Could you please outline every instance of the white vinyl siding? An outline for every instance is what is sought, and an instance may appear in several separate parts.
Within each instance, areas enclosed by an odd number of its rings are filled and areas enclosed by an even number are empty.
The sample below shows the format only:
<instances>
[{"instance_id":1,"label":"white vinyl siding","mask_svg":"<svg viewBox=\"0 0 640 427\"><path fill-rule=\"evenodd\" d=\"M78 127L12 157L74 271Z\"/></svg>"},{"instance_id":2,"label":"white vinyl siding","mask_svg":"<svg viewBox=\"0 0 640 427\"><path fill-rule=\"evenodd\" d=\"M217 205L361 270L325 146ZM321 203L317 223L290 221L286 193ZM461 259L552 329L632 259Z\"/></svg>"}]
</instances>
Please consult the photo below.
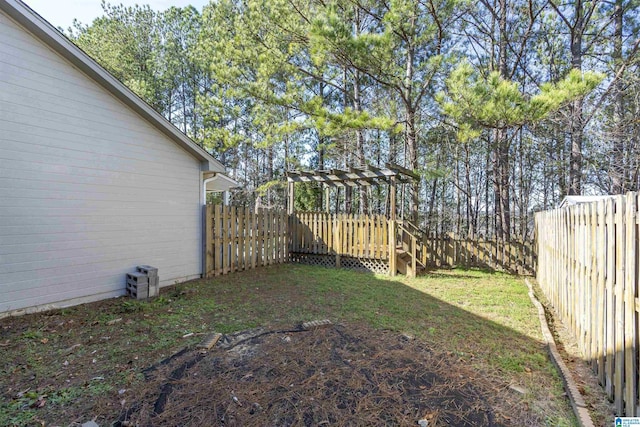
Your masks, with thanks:
<instances>
[{"instance_id":1,"label":"white vinyl siding","mask_svg":"<svg viewBox=\"0 0 640 427\"><path fill-rule=\"evenodd\" d=\"M139 264L158 266L162 285L198 276L201 272L201 249L200 162L108 92L5 15L0 11L0 313L49 304L64 305L65 301L97 299L124 293L125 275Z\"/></svg>"}]
</instances>

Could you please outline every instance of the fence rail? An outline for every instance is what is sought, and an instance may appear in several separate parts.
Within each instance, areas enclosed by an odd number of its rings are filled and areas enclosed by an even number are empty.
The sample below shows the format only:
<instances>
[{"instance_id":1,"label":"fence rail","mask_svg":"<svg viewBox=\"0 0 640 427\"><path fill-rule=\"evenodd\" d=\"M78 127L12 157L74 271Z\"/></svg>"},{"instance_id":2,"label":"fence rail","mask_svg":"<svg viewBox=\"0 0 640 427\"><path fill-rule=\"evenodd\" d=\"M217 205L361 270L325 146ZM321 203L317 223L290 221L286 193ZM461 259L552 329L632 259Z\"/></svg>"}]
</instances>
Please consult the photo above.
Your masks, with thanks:
<instances>
[{"instance_id":1,"label":"fence rail","mask_svg":"<svg viewBox=\"0 0 640 427\"><path fill-rule=\"evenodd\" d=\"M640 304L638 300L638 193L628 193L627 195L601 201L538 213L535 218L538 247L538 259L537 278L542 289L559 316L577 339L580 349L595 371L609 398L614 400L617 415L638 416L638 325Z\"/></svg>"},{"instance_id":2,"label":"fence rail","mask_svg":"<svg viewBox=\"0 0 640 427\"><path fill-rule=\"evenodd\" d=\"M288 223L287 214L283 211L260 210L256 213L250 209L235 206L207 205L205 211L206 246L205 263L206 276L220 275L241 270L246 270L262 266L287 262L289 258L288 245Z\"/></svg>"}]
</instances>

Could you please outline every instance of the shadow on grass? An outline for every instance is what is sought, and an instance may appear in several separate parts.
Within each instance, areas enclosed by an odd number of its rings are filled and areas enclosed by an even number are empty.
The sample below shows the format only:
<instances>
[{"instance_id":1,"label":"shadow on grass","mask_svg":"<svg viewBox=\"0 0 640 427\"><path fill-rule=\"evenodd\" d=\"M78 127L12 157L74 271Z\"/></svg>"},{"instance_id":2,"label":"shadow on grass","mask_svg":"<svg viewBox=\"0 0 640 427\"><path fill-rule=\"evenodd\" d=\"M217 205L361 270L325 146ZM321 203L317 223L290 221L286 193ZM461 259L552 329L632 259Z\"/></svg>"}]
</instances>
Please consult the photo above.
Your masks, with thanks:
<instances>
[{"instance_id":1,"label":"shadow on grass","mask_svg":"<svg viewBox=\"0 0 640 427\"><path fill-rule=\"evenodd\" d=\"M538 415L553 425L571 425L572 418L539 333L539 324L523 283L505 274L490 274L474 270L468 275L447 272L411 280L393 279L384 276L318 267L287 265L280 267L216 279L208 283L219 290L227 288L233 290L232 301L242 301L253 309L247 316L259 324L291 324L319 318L328 318L336 322L366 324L378 329L386 329L412 335L423 340L436 350L464 363L472 364L489 376L503 377L505 387L512 383L520 383L529 391L534 390L528 398L544 401L551 395L556 399L547 405L536 402ZM442 284L444 279L452 279L462 282L454 285L447 281L446 299L435 296L432 286Z\"/></svg>"},{"instance_id":2,"label":"shadow on grass","mask_svg":"<svg viewBox=\"0 0 640 427\"><path fill-rule=\"evenodd\" d=\"M453 275L461 283L442 282L453 276L448 273L407 280L341 270L287 264L259 269L212 279L195 281L163 289L159 298L147 303L121 299L93 303L67 310L0 320L0 343L4 342L0 381L2 396L0 421L8 425L30 425L39 419L51 424L96 418L101 423L117 419L123 397L116 391L129 390L125 396L134 396L149 385L139 377L144 369L183 348L195 346L201 336L182 338L189 333L232 332L260 326L274 329L289 328L304 321L327 318L336 323L370 328L374 337L376 330L387 330L415 337L455 366L471 367L479 380L486 381L490 401L504 401L514 407L503 409L505 425L574 425L574 421L544 347L538 339L538 325L524 286L506 275ZM61 399L38 407L37 397L48 392L69 390L75 399ZM99 377L110 392L97 395L91 393L89 386ZM34 390L33 402L17 394L23 390ZM520 387L520 392L509 389L513 385Z\"/></svg>"}]
</instances>

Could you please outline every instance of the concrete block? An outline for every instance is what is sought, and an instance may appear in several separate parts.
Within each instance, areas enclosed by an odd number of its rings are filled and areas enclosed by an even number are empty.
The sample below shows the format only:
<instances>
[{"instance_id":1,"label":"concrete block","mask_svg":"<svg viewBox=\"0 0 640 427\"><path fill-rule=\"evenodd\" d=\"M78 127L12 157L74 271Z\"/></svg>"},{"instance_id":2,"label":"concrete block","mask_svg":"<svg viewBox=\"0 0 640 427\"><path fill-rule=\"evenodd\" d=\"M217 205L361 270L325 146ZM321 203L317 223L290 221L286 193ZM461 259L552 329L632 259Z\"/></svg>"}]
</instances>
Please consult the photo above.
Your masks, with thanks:
<instances>
[{"instance_id":1,"label":"concrete block","mask_svg":"<svg viewBox=\"0 0 640 427\"><path fill-rule=\"evenodd\" d=\"M158 277L158 269L154 267L147 265L140 265L136 267L136 270L141 273L146 274L149 278L150 284L153 280L153 279Z\"/></svg>"},{"instance_id":2,"label":"concrete block","mask_svg":"<svg viewBox=\"0 0 640 427\"><path fill-rule=\"evenodd\" d=\"M133 273L127 273L127 283L138 284L148 284L149 282L149 278L146 274L139 272L135 272Z\"/></svg>"},{"instance_id":3,"label":"concrete block","mask_svg":"<svg viewBox=\"0 0 640 427\"><path fill-rule=\"evenodd\" d=\"M150 278L149 289L149 296L150 298L155 297L159 295L159 278L157 275L153 281Z\"/></svg>"},{"instance_id":4,"label":"concrete block","mask_svg":"<svg viewBox=\"0 0 640 427\"><path fill-rule=\"evenodd\" d=\"M141 299L145 299L149 297L149 284L139 284L137 285L127 285L127 294L131 297L139 300Z\"/></svg>"}]
</instances>

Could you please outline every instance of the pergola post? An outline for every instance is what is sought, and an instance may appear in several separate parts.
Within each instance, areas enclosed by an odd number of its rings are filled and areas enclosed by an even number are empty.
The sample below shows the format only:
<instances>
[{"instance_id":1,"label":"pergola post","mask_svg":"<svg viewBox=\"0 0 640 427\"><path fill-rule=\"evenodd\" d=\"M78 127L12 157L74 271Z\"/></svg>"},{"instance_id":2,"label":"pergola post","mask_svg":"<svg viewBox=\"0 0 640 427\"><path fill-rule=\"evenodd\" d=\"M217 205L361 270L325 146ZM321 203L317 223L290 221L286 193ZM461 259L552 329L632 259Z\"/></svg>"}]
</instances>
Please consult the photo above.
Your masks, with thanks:
<instances>
[{"instance_id":1,"label":"pergola post","mask_svg":"<svg viewBox=\"0 0 640 427\"><path fill-rule=\"evenodd\" d=\"M295 183L289 179L288 184L288 193L287 212L290 216L294 213L295 195L295 186L294 188Z\"/></svg>"},{"instance_id":2,"label":"pergola post","mask_svg":"<svg viewBox=\"0 0 640 427\"><path fill-rule=\"evenodd\" d=\"M330 212L330 187L327 185L324 186L325 194L324 198L325 200L325 211L328 215Z\"/></svg>"},{"instance_id":3,"label":"pergola post","mask_svg":"<svg viewBox=\"0 0 640 427\"><path fill-rule=\"evenodd\" d=\"M389 273L390 276L396 276L397 272L397 264L396 241L396 222L393 218L388 221L388 231L389 235L388 237L389 247L388 251L389 251L388 259Z\"/></svg>"},{"instance_id":4,"label":"pergola post","mask_svg":"<svg viewBox=\"0 0 640 427\"><path fill-rule=\"evenodd\" d=\"M396 179L393 175L390 179L389 192L390 208L389 215L389 219L395 221L396 219Z\"/></svg>"}]
</instances>

